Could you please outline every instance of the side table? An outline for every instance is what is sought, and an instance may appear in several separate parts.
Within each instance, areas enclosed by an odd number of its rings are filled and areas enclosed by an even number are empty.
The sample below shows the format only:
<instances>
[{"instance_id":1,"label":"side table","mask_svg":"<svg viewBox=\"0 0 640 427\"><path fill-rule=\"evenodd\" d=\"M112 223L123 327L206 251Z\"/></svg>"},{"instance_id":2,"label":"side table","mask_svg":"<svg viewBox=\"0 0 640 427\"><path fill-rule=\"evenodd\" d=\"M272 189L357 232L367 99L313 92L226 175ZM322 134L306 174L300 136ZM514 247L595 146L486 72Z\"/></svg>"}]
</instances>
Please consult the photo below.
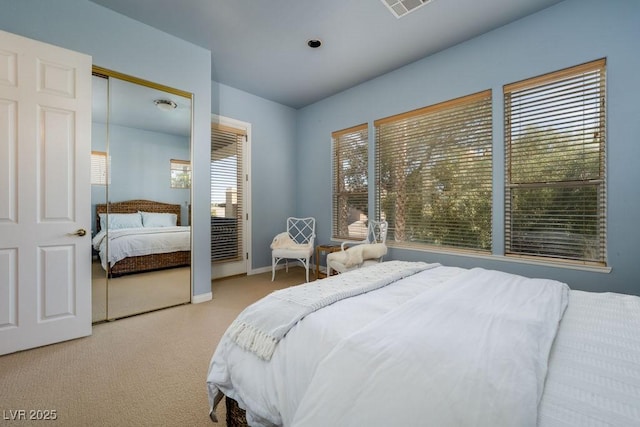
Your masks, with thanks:
<instances>
[{"instance_id":1,"label":"side table","mask_svg":"<svg viewBox=\"0 0 640 427\"><path fill-rule=\"evenodd\" d=\"M327 255L333 252L341 251L341 246L339 245L321 244L316 246L316 253L315 257L316 265L316 278L323 278L327 277L326 270L322 271L320 267L321 261L321 254Z\"/></svg>"}]
</instances>

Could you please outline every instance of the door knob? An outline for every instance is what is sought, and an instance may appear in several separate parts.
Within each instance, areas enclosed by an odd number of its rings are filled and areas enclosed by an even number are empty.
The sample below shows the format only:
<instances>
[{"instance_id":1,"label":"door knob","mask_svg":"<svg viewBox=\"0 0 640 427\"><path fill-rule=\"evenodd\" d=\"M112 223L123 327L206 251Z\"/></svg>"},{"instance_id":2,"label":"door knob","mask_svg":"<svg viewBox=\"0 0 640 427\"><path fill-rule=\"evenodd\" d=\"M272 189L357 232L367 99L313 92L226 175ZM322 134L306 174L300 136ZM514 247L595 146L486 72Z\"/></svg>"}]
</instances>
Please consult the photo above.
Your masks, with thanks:
<instances>
[{"instance_id":1,"label":"door knob","mask_svg":"<svg viewBox=\"0 0 640 427\"><path fill-rule=\"evenodd\" d=\"M79 236L81 237L86 235L86 230L84 229L79 229L74 233L69 234L72 235Z\"/></svg>"}]
</instances>

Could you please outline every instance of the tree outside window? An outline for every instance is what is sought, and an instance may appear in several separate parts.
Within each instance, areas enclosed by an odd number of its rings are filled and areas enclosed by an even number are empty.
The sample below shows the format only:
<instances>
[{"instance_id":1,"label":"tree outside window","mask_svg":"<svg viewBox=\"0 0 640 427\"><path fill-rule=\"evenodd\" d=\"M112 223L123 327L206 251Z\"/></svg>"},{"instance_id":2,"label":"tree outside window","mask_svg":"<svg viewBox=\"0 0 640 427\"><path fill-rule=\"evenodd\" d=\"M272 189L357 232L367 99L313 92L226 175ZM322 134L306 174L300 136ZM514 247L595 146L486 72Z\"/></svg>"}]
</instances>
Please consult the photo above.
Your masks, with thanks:
<instances>
[{"instance_id":1,"label":"tree outside window","mask_svg":"<svg viewBox=\"0 0 640 427\"><path fill-rule=\"evenodd\" d=\"M605 106L605 60L600 60L505 86L505 145L506 165L505 208L505 254L512 255L606 265Z\"/></svg>"},{"instance_id":2,"label":"tree outside window","mask_svg":"<svg viewBox=\"0 0 640 427\"><path fill-rule=\"evenodd\" d=\"M399 247L421 247L432 246L455 249L491 251L492 201L492 131L491 90L376 121L376 207L389 224L388 244Z\"/></svg>"},{"instance_id":3,"label":"tree outside window","mask_svg":"<svg viewBox=\"0 0 640 427\"><path fill-rule=\"evenodd\" d=\"M187 189L191 187L191 165L189 161L172 159L170 161L170 165L171 183L170 187L178 189Z\"/></svg>"},{"instance_id":4,"label":"tree outside window","mask_svg":"<svg viewBox=\"0 0 640 427\"><path fill-rule=\"evenodd\" d=\"M367 234L368 206L368 124L363 124L332 133L333 144L333 223L332 238L339 239L364 240Z\"/></svg>"}]
</instances>

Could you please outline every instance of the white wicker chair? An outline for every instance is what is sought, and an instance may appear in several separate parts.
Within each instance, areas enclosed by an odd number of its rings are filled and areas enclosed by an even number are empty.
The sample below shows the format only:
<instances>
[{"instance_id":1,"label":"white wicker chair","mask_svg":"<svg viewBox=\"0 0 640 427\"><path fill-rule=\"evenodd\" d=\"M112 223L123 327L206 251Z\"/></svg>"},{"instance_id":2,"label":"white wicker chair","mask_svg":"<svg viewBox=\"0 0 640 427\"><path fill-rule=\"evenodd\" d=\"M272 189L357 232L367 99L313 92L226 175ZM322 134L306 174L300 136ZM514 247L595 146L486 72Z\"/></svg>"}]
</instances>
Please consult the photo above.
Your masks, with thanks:
<instances>
[{"instance_id":1,"label":"white wicker chair","mask_svg":"<svg viewBox=\"0 0 640 427\"><path fill-rule=\"evenodd\" d=\"M341 273L366 266L375 263L382 262L383 258L386 253L386 241L388 228L388 224L386 220L381 221L369 220L368 225L367 238L359 242L343 242L341 246L341 251L331 253L327 255L327 275L330 276L333 271ZM355 264L349 263L349 251L361 245L368 245L368 248L362 247L358 249L366 249L363 252L365 257L359 262ZM371 258L367 257L368 252L376 255ZM353 245L348 248L347 245Z\"/></svg>"},{"instance_id":2,"label":"white wicker chair","mask_svg":"<svg viewBox=\"0 0 640 427\"><path fill-rule=\"evenodd\" d=\"M274 238L271 245L272 253L272 282L275 278L275 272L277 264L284 259L287 273L288 271L288 259L294 259L302 263L306 271L306 281L309 282L309 271L310 259L313 257L315 237L315 218L311 217L302 218L290 217L287 220L287 231L279 234Z\"/></svg>"}]
</instances>

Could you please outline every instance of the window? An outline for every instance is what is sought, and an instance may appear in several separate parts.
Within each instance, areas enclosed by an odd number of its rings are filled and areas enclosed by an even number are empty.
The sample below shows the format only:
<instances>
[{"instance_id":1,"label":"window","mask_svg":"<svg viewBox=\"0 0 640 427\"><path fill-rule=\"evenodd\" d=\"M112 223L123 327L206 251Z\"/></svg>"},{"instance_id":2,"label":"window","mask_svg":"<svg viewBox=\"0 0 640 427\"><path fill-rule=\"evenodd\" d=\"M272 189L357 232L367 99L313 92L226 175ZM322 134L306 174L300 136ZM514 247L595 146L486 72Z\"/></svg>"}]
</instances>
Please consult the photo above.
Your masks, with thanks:
<instances>
[{"instance_id":1,"label":"window","mask_svg":"<svg viewBox=\"0 0 640 427\"><path fill-rule=\"evenodd\" d=\"M389 224L387 241L389 245L401 247L422 247L429 246L486 251L491 251L492 177L492 113L491 90L478 93L376 121L376 208Z\"/></svg>"},{"instance_id":2,"label":"window","mask_svg":"<svg viewBox=\"0 0 640 427\"><path fill-rule=\"evenodd\" d=\"M191 187L191 165L189 161L172 159L170 161L171 184L171 188L183 189L187 189Z\"/></svg>"},{"instance_id":3,"label":"window","mask_svg":"<svg viewBox=\"0 0 640 427\"><path fill-rule=\"evenodd\" d=\"M108 166L110 166L110 162L108 161L108 157L106 152L96 151L91 151L91 185L106 185L108 182L110 185L110 170L108 170Z\"/></svg>"},{"instance_id":4,"label":"window","mask_svg":"<svg viewBox=\"0 0 640 427\"><path fill-rule=\"evenodd\" d=\"M605 127L605 59L504 86L506 163L505 214L505 254L577 261L584 263L606 264Z\"/></svg>"},{"instance_id":5,"label":"window","mask_svg":"<svg viewBox=\"0 0 640 427\"><path fill-rule=\"evenodd\" d=\"M333 145L333 224L332 237L338 239L349 239L362 240L366 238L367 232L368 206L368 124L363 124L332 133Z\"/></svg>"}]
</instances>

